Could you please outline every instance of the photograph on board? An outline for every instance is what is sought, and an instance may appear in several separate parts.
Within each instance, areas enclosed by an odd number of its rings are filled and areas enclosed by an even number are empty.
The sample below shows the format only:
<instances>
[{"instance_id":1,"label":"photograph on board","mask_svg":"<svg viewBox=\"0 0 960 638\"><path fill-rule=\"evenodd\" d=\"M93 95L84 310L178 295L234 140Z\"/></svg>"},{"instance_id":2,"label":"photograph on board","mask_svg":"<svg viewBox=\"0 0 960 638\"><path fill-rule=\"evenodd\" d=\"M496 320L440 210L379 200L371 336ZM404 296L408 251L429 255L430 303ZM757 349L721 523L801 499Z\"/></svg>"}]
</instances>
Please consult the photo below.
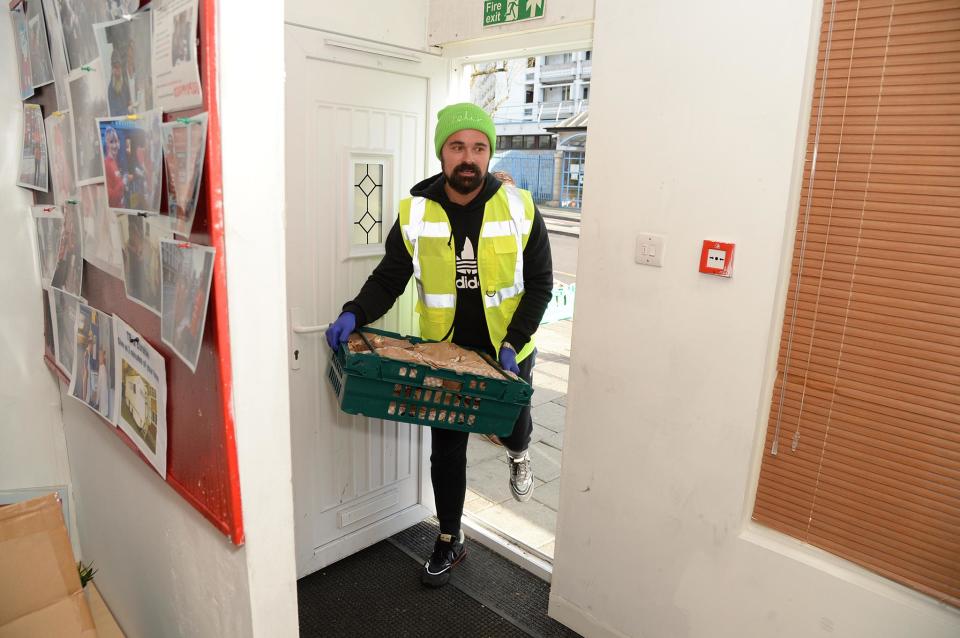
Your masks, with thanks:
<instances>
[{"instance_id":1,"label":"photograph on board","mask_svg":"<svg viewBox=\"0 0 960 638\"><path fill-rule=\"evenodd\" d=\"M154 76L154 97L156 105L166 112L177 111L202 105L199 71L196 56L198 0L154 0L151 6L153 25L152 69Z\"/></svg>"},{"instance_id":2,"label":"photograph on board","mask_svg":"<svg viewBox=\"0 0 960 638\"><path fill-rule=\"evenodd\" d=\"M161 339L195 372L203 336L215 253L215 248L185 242L161 241L162 287L161 318Z\"/></svg>"},{"instance_id":3,"label":"photograph on board","mask_svg":"<svg viewBox=\"0 0 960 638\"><path fill-rule=\"evenodd\" d=\"M68 97L69 93L67 79L69 72L63 40L63 34L58 13L55 4L56 0L42 0L42 9L44 14L49 42L49 49L51 57L57 104L57 108L64 111L69 109L70 105Z\"/></svg>"},{"instance_id":4,"label":"photograph on board","mask_svg":"<svg viewBox=\"0 0 960 638\"><path fill-rule=\"evenodd\" d=\"M71 103L71 114L74 133L74 162L78 186L103 181L103 168L98 129L96 119L107 116L106 96L99 68L99 61L95 61L90 67L89 71L81 69L71 73L68 80Z\"/></svg>"},{"instance_id":5,"label":"photograph on board","mask_svg":"<svg viewBox=\"0 0 960 638\"><path fill-rule=\"evenodd\" d=\"M32 82L34 88L51 83L54 79L51 56L48 43L43 11L39 0L33 0L28 3L26 16L28 33Z\"/></svg>"},{"instance_id":6,"label":"photograph on board","mask_svg":"<svg viewBox=\"0 0 960 638\"><path fill-rule=\"evenodd\" d=\"M64 46L69 70L75 70L84 65L90 65L97 58L97 51L92 26L97 23L105 22L111 19L108 13L106 3L101 0L55 0L60 19Z\"/></svg>"},{"instance_id":7,"label":"photograph on board","mask_svg":"<svg viewBox=\"0 0 960 638\"><path fill-rule=\"evenodd\" d=\"M85 260L101 270L119 279L123 277L122 257L119 225L116 215L107 209L105 199L105 188L103 184L91 184L80 188L80 200L81 222L83 230L83 256Z\"/></svg>"},{"instance_id":8,"label":"photograph on board","mask_svg":"<svg viewBox=\"0 0 960 638\"><path fill-rule=\"evenodd\" d=\"M160 239L172 239L173 237L165 218L123 214L116 217L119 224L123 266L123 277L127 297L159 315L161 299L160 293L161 283L159 243Z\"/></svg>"},{"instance_id":9,"label":"photograph on board","mask_svg":"<svg viewBox=\"0 0 960 638\"><path fill-rule=\"evenodd\" d=\"M166 398L167 394L165 360L146 340L118 317L114 318L116 393L117 399L115 409L118 425L129 437L162 477L166 477L167 432L166 415Z\"/></svg>"},{"instance_id":10,"label":"photograph on board","mask_svg":"<svg viewBox=\"0 0 960 638\"><path fill-rule=\"evenodd\" d=\"M79 304L82 300L61 290L51 289L54 308L53 312L55 319L55 353L56 361L62 372L69 378L72 372L75 351L76 319Z\"/></svg>"},{"instance_id":11,"label":"photograph on board","mask_svg":"<svg viewBox=\"0 0 960 638\"><path fill-rule=\"evenodd\" d=\"M167 179L167 192L168 214L170 218L173 232L187 238L192 230L198 200L204 160L207 129L207 113L202 113L180 121L175 120L162 124L163 154Z\"/></svg>"},{"instance_id":12,"label":"photograph on board","mask_svg":"<svg viewBox=\"0 0 960 638\"><path fill-rule=\"evenodd\" d=\"M45 288L50 284L57 264L63 226L63 215L60 206L40 205L31 206L32 215L35 221L37 240L37 250L42 284Z\"/></svg>"},{"instance_id":13,"label":"photograph on board","mask_svg":"<svg viewBox=\"0 0 960 638\"><path fill-rule=\"evenodd\" d=\"M59 205L63 205L67 200L73 198L77 190L74 165L72 125L69 111L59 111L47 117L45 121L45 126L50 168L50 187L54 196L54 202Z\"/></svg>"},{"instance_id":14,"label":"photograph on board","mask_svg":"<svg viewBox=\"0 0 960 638\"><path fill-rule=\"evenodd\" d=\"M114 118L98 118L97 123L99 130L108 208L116 212L127 212L131 213L146 212L160 214L162 157L161 116L157 109L129 119L125 116Z\"/></svg>"},{"instance_id":15,"label":"photograph on board","mask_svg":"<svg viewBox=\"0 0 960 638\"><path fill-rule=\"evenodd\" d=\"M78 204L68 203L62 207L63 221L63 228L55 267L51 280L51 286L65 291L76 296L80 296L82 284L82 253L82 230Z\"/></svg>"},{"instance_id":16,"label":"photograph on board","mask_svg":"<svg viewBox=\"0 0 960 638\"><path fill-rule=\"evenodd\" d=\"M26 99L34 95L27 23L22 3L9 11L12 33L18 65L18 74L21 99Z\"/></svg>"},{"instance_id":17,"label":"photograph on board","mask_svg":"<svg viewBox=\"0 0 960 638\"><path fill-rule=\"evenodd\" d=\"M112 423L116 422L114 393L116 380L114 372L115 363L113 350L112 323L112 316L80 302L77 313L74 357L69 394L84 403Z\"/></svg>"},{"instance_id":18,"label":"photograph on board","mask_svg":"<svg viewBox=\"0 0 960 638\"><path fill-rule=\"evenodd\" d=\"M47 147L43 117L40 105L24 103L22 106L23 116L22 146L17 184L23 187L44 192L48 192Z\"/></svg>"},{"instance_id":19,"label":"photograph on board","mask_svg":"<svg viewBox=\"0 0 960 638\"><path fill-rule=\"evenodd\" d=\"M52 294L51 290L43 289L42 294L44 317L44 337L45 353L49 353L49 355L55 362L56 358L55 333L54 326L56 325L52 299Z\"/></svg>"},{"instance_id":20,"label":"photograph on board","mask_svg":"<svg viewBox=\"0 0 960 638\"><path fill-rule=\"evenodd\" d=\"M137 12L139 5L139 0L107 0L108 11L111 18L118 19L125 16L133 15Z\"/></svg>"},{"instance_id":21,"label":"photograph on board","mask_svg":"<svg viewBox=\"0 0 960 638\"><path fill-rule=\"evenodd\" d=\"M123 19L93 26L100 60L110 60L110 68L105 70L105 78L109 116L116 116L141 113L153 109L151 59L151 20L149 12L133 14L129 20Z\"/></svg>"}]
</instances>

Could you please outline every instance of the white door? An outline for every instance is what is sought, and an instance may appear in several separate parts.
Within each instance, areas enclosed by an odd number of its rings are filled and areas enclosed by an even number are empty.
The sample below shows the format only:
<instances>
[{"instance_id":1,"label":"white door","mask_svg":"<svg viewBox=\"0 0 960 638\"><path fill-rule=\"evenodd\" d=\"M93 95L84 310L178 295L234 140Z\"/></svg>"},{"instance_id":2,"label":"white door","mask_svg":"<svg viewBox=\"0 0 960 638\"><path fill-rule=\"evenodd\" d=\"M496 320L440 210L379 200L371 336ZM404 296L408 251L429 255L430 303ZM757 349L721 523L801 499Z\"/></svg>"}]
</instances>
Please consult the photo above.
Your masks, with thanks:
<instances>
[{"instance_id":1,"label":"white door","mask_svg":"<svg viewBox=\"0 0 960 638\"><path fill-rule=\"evenodd\" d=\"M361 43L330 33L289 25L286 29L286 174L288 295L291 327L324 324L336 318L343 303L354 297L383 254L383 242L395 219L399 199L426 174L431 91L438 96L437 84L445 84L445 64L434 56ZM428 468L428 433L416 426L377 419L351 416L340 412L326 378L328 351L322 332L291 334L290 377L293 467L298 575L303 576L428 517L432 504ZM413 292L411 287L377 326L407 335L414 331Z\"/></svg>"}]
</instances>

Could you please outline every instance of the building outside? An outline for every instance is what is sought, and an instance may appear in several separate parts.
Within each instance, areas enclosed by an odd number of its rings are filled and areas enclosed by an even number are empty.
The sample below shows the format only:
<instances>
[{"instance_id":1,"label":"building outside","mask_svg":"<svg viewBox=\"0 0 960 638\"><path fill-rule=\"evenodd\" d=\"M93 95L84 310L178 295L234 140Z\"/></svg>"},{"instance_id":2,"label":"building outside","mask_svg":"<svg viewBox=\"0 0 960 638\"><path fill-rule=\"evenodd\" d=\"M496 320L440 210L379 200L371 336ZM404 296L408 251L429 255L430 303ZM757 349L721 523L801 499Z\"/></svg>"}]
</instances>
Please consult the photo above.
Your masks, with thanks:
<instances>
[{"instance_id":1,"label":"building outside","mask_svg":"<svg viewBox=\"0 0 960 638\"><path fill-rule=\"evenodd\" d=\"M507 172L520 187L532 191L536 203L580 210L584 180L583 163L592 65L590 50L505 60L475 65L470 71L471 100L491 113L497 128L497 149L490 170Z\"/></svg>"}]
</instances>

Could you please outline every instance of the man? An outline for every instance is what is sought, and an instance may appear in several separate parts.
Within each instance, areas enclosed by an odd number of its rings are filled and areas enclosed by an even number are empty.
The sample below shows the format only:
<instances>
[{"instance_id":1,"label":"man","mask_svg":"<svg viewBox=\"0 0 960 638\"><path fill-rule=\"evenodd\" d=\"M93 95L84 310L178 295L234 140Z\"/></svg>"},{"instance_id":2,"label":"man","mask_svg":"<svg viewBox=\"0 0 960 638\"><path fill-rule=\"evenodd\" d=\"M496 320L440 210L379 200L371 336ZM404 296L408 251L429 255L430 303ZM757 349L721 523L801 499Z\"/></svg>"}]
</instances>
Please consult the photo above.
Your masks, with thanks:
<instances>
[{"instance_id":1,"label":"man","mask_svg":"<svg viewBox=\"0 0 960 638\"><path fill-rule=\"evenodd\" d=\"M529 192L503 184L487 172L497 137L494 125L488 114L473 104L461 103L440 110L433 143L443 171L411 188L411 197L400 202L398 219L385 241L385 255L353 301L347 303L326 334L329 345L336 349L358 325L364 325L381 317L402 293L411 275L416 277L421 336L429 340L446 341L498 355L501 365L531 382L535 356L533 337L552 294L552 262L547 230ZM439 587L449 581L451 568L466 556L460 526L466 487L466 453L469 433L436 428L432 432L431 476L441 531L422 573L422 583ZM501 439L508 452L511 492L519 502L531 499L534 484L528 451L532 426L529 408L523 408L511 435Z\"/></svg>"},{"instance_id":2,"label":"man","mask_svg":"<svg viewBox=\"0 0 960 638\"><path fill-rule=\"evenodd\" d=\"M115 117L129 114L130 96L124 71L124 54L120 44L115 42L111 58L111 71L110 80L107 89L107 93L109 114Z\"/></svg>"}]
</instances>

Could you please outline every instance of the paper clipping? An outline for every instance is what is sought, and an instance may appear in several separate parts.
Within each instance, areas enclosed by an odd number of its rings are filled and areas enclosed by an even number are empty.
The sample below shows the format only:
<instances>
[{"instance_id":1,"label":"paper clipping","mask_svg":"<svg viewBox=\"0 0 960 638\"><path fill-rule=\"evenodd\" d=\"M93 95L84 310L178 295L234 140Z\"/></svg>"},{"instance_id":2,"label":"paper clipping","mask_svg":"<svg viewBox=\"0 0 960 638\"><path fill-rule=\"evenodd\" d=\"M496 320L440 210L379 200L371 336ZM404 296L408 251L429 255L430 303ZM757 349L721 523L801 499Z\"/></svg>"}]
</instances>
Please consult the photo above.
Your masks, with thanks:
<instances>
[{"instance_id":1,"label":"paper clipping","mask_svg":"<svg viewBox=\"0 0 960 638\"><path fill-rule=\"evenodd\" d=\"M196 55L198 0L155 0L152 4L153 30L153 52L154 94L157 105L165 112L177 111L202 105L202 96Z\"/></svg>"},{"instance_id":2,"label":"paper clipping","mask_svg":"<svg viewBox=\"0 0 960 638\"><path fill-rule=\"evenodd\" d=\"M127 297L160 316L161 295L160 253L159 240L164 239L172 239L173 235L165 218L151 217L136 215L121 215L116 218L119 223L123 262L123 275Z\"/></svg>"},{"instance_id":3,"label":"paper clipping","mask_svg":"<svg viewBox=\"0 0 960 638\"><path fill-rule=\"evenodd\" d=\"M47 147L44 123L40 105L23 103L23 127L22 146L17 184L24 187L44 192L48 192Z\"/></svg>"},{"instance_id":4,"label":"paper clipping","mask_svg":"<svg viewBox=\"0 0 960 638\"><path fill-rule=\"evenodd\" d=\"M119 225L115 214L106 209L104 184L92 184L80 188L80 206L83 234L83 256L85 260L107 273L119 279L123 278L123 268Z\"/></svg>"},{"instance_id":5,"label":"paper clipping","mask_svg":"<svg viewBox=\"0 0 960 638\"><path fill-rule=\"evenodd\" d=\"M82 229L78 204L68 204L62 207L63 219L63 229L56 264L51 282L51 286L65 291L76 296L80 296L82 285L83 260Z\"/></svg>"},{"instance_id":6,"label":"paper clipping","mask_svg":"<svg viewBox=\"0 0 960 638\"><path fill-rule=\"evenodd\" d=\"M40 266L41 280L44 287L49 286L57 264L63 226L63 215L60 207L54 206L39 205L30 207L35 221L37 236L38 259Z\"/></svg>"},{"instance_id":7,"label":"paper clipping","mask_svg":"<svg viewBox=\"0 0 960 638\"><path fill-rule=\"evenodd\" d=\"M136 13L131 18L95 25L94 29L100 60L110 62L109 67L104 69L109 115L114 116L142 113L153 108L153 81L151 69L151 18L149 12Z\"/></svg>"},{"instance_id":8,"label":"paper clipping","mask_svg":"<svg viewBox=\"0 0 960 638\"><path fill-rule=\"evenodd\" d=\"M33 87L29 43L29 37L27 31L27 23L22 4L10 10L9 14L17 58L19 83L21 99L26 99L32 96L34 92Z\"/></svg>"},{"instance_id":9,"label":"paper clipping","mask_svg":"<svg viewBox=\"0 0 960 638\"><path fill-rule=\"evenodd\" d=\"M71 103L71 115L73 119L75 164L77 184L82 185L103 181L103 171L99 134L96 119L107 116L107 108L105 90L99 69L99 59L89 66L89 71L81 69L71 73L68 80Z\"/></svg>"},{"instance_id":10,"label":"paper clipping","mask_svg":"<svg viewBox=\"0 0 960 638\"><path fill-rule=\"evenodd\" d=\"M75 349L69 394L82 402L112 423L116 423L115 412L115 394L116 380L114 372L115 362L113 348L112 325L112 316L82 303L78 307L76 323Z\"/></svg>"},{"instance_id":11,"label":"paper clipping","mask_svg":"<svg viewBox=\"0 0 960 638\"><path fill-rule=\"evenodd\" d=\"M207 246L165 240L160 242L162 269L161 338L184 362L195 373L203 336L215 253L215 249Z\"/></svg>"},{"instance_id":12,"label":"paper clipping","mask_svg":"<svg viewBox=\"0 0 960 638\"><path fill-rule=\"evenodd\" d=\"M60 290L52 289L53 312L55 323L55 355L56 361L62 372L69 378L72 374L75 351L76 323L77 312L81 299Z\"/></svg>"},{"instance_id":13,"label":"paper clipping","mask_svg":"<svg viewBox=\"0 0 960 638\"><path fill-rule=\"evenodd\" d=\"M129 437L162 477L166 478L167 439L166 402L167 393L165 363L161 354L152 347L137 333L120 319L115 317L114 324L116 361L115 367L117 395L115 410L118 425Z\"/></svg>"},{"instance_id":14,"label":"paper clipping","mask_svg":"<svg viewBox=\"0 0 960 638\"><path fill-rule=\"evenodd\" d=\"M99 118L97 122L103 159L103 172L106 184L107 206L115 212L147 212L159 214L161 197L162 169L161 115L157 109L137 116L133 120L123 116L115 118Z\"/></svg>"},{"instance_id":15,"label":"paper clipping","mask_svg":"<svg viewBox=\"0 0 960 638\"><path fill-rule=\"evenodd\" d=\"M27 12L26 17L30 51L32 84L36 88L53 82L54 78L45 22L40 0L32 0L27 5Z\"/></svg>"},{"instance_id":16,"label":"paper clipping","mask_svg":"<svg viewBox=\"0 0 960 638\"><path fill-rule=\"evenodd\" d=\"M58 13L55 4L56 0L42 0L42 7L46 23L51 55L57 102L57 109L66 110L70 108L68 93L67 77L69 72L67 65L65 49L63 42L63 34Z\"/></svg>"},{"instance_id":17,"label":"paper clipping","mask_svg":"<svg viewBox=\"0 0 960 638\"><path fill-rule=\"evenodd\" d=\"M82 66L91 64L97 55L97 51L92 28L93 24L109 21L110 17L107 12L106 3L101 0L55 0L60 18L64 45L69 69L76 70Z\"/></svg>"},{"instance_id":18,"label":"paper clipping","mask_svg":"<svg viewBox=\"0 0 960 638\"><path fill-rule=\"evenodd\" d=\"M61 111L48 116L45 121L46 134L50 163L50 184L56 204L62 205L75 194L77 189L74 166L73 139L71 121L68 111Z\"/></svg>"},{"instance_id":19,"label":"paper clipping","mask_svg":"<svg viewBox=\"0 0 960 638\"><path fill-rule=\"evenodd\" d=\"M169 215L174 233L188 237L192 229L199 195L205 151L207 128L207 113L202 113L186 119L186 122L176 120L162 124L163 149L167 180L167 198Z\"/></svg>"}]
</instances>

